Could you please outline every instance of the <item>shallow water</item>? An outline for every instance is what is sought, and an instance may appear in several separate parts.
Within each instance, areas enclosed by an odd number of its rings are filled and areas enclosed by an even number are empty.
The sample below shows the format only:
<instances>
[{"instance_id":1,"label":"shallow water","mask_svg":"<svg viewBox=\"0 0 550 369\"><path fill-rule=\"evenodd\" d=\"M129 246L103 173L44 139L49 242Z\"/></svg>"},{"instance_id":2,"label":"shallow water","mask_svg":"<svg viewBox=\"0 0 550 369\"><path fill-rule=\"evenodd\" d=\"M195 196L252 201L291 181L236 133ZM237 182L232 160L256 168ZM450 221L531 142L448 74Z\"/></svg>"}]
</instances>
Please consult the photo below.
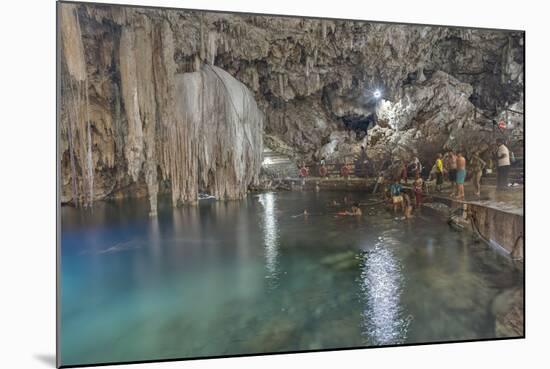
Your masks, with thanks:
<instances>
[{"instance_id":1,"label":"shallow water","mask_svg":"<svg viewBox=\"0 0 550 369\"><path fill-rule=\"evenodd\" d=\"M362 218L334 216L342 207L329 206L332 200L342 201L343 193L284 192L250 195L246 200L230 202L201 201L199 206L172 209L167 201L161 201L157 220L148 217L148 202L141 200L96 204L93 211L62 207L61 272L61 360L63 365L226 355L489 338L495 337L495 320L490 308L496 295L508 289L523 286L522 273L505 257L466 234L453 231L440 217L420 214L409 220L399 220L380 205L364 205ZM347 197L369 204L375 200L356 192ZM305 208L310 216L300 216Z\"/></svg>"}]
</instances>

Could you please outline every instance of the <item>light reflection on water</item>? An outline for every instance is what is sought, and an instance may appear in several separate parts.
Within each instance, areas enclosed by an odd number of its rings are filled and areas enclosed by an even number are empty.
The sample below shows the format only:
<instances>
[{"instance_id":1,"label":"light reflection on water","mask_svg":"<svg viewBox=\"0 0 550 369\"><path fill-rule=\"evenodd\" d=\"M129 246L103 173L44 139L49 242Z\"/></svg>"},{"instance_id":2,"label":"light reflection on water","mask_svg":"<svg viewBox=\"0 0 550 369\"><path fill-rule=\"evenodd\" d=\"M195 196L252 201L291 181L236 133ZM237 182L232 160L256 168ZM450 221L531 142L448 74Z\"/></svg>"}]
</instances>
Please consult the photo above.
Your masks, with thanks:
<instances>
[{"instance_id":1,"label":"light reflection on water","mask_svg":"<svg viewBox=\"0 0 550 369\"><path fill-rule=\"evenodd\" d=\"M365 205L362 218L334 216L343 206L332 207L333 202L342 202L344 194L338 192L324 193L289 192L252 195L242 201L222 202L202 201L198 207L172 208L168 202L159 201L158 218L149 218L147 201L97 203L93 212L62 207L61 264L61 358L64 365L109 362L351 347L495 337L494 317L490 314L496 295L522 285L522 277L506 259L483 244L475 243L467 235L451 231L442 219L422 215L408 221L400 221L382 207ZM351 201L370 202L367 194L347 194ZM297 216L308 209L309 217Z\"/></svg>"},{"instance_id":2,"label":"light reflection on water","mask_svg":"<svg viewBox=\"0 0 550 369\"><path fill-rule=\"evenodd\" d=\"M275 287L278 276L277 269L278 243L278 228L276 216L275 195L272 191L268 193L265 193L259 196L259 200L264 209L263 216L263 226L265 253L267 274L266 278L270 279Z\"/></svg>"},{"instance_id":3,"label":"light reflection on water","mask_svg":"<svg viewBox=\"0 0 550 369\"><path fill-rule=\"evenodd\" d=\"M361 289L365 305L362 315L363 319L363 333L368 342L375 345L386 345L402 343L406 337L407 329L409 322L409 318L403 318L403 309L400 299L403 287L403 280L401 266L394 256L390 248L384 246L384 242L378 242L374 248L364 253L363 266L361 274Z\"/></svg>"}]
</instances>

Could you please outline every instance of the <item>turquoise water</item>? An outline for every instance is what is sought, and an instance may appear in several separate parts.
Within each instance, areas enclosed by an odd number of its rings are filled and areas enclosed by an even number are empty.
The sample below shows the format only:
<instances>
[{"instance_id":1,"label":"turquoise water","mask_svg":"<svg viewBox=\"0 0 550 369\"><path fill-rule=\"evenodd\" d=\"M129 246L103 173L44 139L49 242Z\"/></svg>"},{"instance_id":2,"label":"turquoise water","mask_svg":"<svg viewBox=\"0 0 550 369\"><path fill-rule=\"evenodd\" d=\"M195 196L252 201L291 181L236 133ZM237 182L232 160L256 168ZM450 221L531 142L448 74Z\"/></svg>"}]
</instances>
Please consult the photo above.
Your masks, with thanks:
<instances>
[{"instance_id":1,"label":"turquoise water","mask_svg":"<svg viewBox=\"0 0 550 369\"><path fill-rule=\"evenodd\" d=\"M228 355L488 338L495 338L495 320L490 305L500 292L523 285L522 274L507 258L466 234L453 231L440 217L420 214L409 220L399 220L389 211L364 194L346 194L351 199L364 202L362 217L334 217L344 206L330 206L333 200L342 201L344 193L283 192L251 195L243 201L228 202L202 201L198 207L170 208L168 201L161 201L158 219L148 218L148 202L140 200L96 204L93 211L63 207L61 245L61 316L60 337L61 361L64 365ZM305 208L310 216L301 216Z\"/></svg>"}]
</instances>

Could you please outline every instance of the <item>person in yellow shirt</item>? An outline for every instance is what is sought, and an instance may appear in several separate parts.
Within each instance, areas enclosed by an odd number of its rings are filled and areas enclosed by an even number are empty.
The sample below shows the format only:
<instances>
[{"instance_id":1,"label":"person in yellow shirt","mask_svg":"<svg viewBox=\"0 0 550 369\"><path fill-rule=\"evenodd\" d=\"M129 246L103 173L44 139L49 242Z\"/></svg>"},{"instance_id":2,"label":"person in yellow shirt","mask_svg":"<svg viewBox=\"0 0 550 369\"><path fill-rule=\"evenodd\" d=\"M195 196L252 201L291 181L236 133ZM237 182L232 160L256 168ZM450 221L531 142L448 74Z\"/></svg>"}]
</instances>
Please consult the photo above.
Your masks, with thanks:
<instances>
[{"instance_id":1,"label":"person in yellow shirt","mask_svg":"<svg viewBox=\"0 0 550 369\"><path fill-rule=\"evenodd\" d=\"M441 187L443 183L443 176L444 170L443 165L442 154L438 152L437 157L435 165L436 163L436 190L437 192L441 192Z\"/></svg>"}]
</instances>

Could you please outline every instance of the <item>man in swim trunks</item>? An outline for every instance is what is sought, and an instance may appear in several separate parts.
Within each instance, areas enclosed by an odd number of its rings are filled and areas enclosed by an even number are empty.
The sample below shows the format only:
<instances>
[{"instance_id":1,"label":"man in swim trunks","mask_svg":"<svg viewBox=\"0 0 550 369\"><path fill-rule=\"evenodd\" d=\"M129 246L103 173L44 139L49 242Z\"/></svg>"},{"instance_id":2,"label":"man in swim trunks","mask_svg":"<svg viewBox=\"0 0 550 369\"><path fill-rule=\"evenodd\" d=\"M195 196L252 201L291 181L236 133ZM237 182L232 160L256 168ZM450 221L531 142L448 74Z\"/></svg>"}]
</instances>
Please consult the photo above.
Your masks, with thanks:
<instances>
[{"instance_id":1,"label":"man in swim trunks","mask_svg":"<svg viewBox=\"0 0 550 369\"><path fill-rule=\"evenodd\" d=\"M449 181L451 182L452 192L451 196L453 197L456 195L457 191L456 181L457 167L457 157L454 152L453 150L449 150L448 153L447 158L446 165L448 172Z\"/></svg>"},{"instance_id":2,"label":"man in swim trunks","mask_svg":"<svg viewBox=\"0 0 550 369\"><path fill-rule=\"evenodd\" d=\"M464 200L464 183L466 176L466 160L462 153L463 152L459 152L456 158L457 171L456 172L457 197L460 200Z\"/></svg>"}]
</instances>

